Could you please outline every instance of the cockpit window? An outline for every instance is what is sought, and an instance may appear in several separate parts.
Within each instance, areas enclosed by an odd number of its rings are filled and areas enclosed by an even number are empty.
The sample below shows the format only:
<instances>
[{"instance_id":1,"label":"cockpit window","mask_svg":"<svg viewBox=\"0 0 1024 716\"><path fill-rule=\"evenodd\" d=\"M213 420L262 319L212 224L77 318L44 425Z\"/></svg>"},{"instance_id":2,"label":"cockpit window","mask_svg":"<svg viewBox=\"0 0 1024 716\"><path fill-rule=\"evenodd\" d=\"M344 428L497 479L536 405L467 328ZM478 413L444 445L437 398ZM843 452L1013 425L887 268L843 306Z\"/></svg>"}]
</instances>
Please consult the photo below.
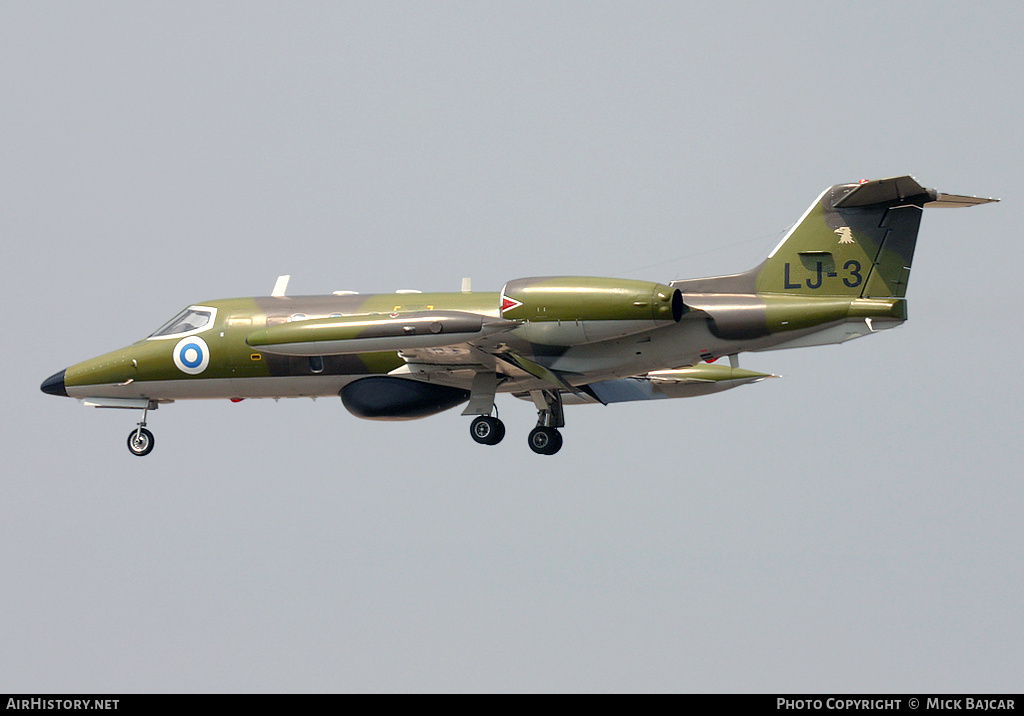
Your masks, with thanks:
<instances>
[{"instance_id":1,"label":"cockpit window","mask_svg":"<svg viewBox=\"0 0 1024 716\"><path fill-rule=\"evenodd\" d=\"M150 336L150 338L167 337L196 332L208 326L213 321L214 309L194 306L186 309L176 316Z\"/></svg>"}]
</instances>

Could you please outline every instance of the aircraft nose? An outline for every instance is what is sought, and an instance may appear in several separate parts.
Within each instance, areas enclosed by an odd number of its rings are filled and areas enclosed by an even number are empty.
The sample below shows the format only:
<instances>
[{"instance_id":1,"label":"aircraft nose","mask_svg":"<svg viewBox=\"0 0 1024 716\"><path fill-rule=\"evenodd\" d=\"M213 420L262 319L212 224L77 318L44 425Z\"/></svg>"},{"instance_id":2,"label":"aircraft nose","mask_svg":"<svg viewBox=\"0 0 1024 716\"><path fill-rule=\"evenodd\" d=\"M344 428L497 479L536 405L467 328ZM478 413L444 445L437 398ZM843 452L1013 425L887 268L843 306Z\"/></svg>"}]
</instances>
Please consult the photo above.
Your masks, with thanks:
<instances>
[{"instance_id":1,"label":"aircraft nose","mask_svg":"<svg viewBox=\"0 0 1024 716\"><path fill-rule=\"evenodd\" d=\"M41 385L42 392L52 395L68 397L65 385L65 369L47 378Z\"/></svg>"}]
</instances>

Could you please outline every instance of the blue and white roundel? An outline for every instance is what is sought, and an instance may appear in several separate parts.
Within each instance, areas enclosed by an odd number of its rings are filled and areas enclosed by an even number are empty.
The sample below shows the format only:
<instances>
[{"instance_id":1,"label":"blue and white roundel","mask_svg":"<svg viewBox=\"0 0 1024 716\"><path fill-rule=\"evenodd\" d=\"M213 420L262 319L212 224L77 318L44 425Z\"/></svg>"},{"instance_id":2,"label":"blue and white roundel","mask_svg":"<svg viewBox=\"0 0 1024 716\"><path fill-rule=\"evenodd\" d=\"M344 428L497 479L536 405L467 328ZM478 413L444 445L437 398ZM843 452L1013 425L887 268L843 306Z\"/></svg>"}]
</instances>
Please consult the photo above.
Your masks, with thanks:
<instances>
[{"instance_id":1,"label":"blue and white roundel","mask_svg":"<svg viewBox=\"0 0 1024 716\"><path fill-rule=\"evenodd\" d=\"M205 370L209 362L209 348L203 339L197 336L190 336L180 340L175 346L173 352L173 359L176 366L186 374L197 375Z\"/></svg>"}]
</instances>

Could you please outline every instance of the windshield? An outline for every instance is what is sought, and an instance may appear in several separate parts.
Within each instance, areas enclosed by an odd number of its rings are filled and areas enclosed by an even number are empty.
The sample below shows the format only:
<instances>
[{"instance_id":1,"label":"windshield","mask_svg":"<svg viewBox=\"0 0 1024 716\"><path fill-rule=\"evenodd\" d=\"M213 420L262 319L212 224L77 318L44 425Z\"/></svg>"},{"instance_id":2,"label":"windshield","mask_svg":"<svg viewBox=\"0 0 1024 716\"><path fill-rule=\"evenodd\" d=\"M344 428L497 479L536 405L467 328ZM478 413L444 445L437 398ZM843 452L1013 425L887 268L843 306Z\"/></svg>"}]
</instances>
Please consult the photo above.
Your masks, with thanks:
<instances>
[{"instance_id":1,"label":"windshield","mask_svg":"<svg viewBox=\"0 0 1024 716\"><path fill-rule=\"evenodd\" d=\"M212 322L213 310L194 306L186 309L172 319L151 335L150 338L161 337L167 337L197 331L207 326Z\"/></svg>"}]
</instances>

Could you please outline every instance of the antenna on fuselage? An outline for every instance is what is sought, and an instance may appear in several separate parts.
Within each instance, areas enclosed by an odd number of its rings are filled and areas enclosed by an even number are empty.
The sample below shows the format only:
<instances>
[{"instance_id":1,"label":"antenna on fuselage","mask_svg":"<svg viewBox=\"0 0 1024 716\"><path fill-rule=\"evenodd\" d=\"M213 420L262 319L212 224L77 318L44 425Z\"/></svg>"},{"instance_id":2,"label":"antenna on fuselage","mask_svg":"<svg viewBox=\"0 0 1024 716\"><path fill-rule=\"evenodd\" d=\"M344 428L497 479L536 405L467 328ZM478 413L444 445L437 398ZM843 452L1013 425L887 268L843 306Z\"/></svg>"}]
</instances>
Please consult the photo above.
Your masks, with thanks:
<instances>
[{"instance_id":1,"label":"antenna on fuselage","mask_svg":"<svg viewBox=\"0 0 1024 716\"><path fill-rule=\"evenodd\" d=\"M290 275L280 275L277 279L271 294L272 297L285 297L288 284L290 279Z\"/></svg>"}]
</instances>

